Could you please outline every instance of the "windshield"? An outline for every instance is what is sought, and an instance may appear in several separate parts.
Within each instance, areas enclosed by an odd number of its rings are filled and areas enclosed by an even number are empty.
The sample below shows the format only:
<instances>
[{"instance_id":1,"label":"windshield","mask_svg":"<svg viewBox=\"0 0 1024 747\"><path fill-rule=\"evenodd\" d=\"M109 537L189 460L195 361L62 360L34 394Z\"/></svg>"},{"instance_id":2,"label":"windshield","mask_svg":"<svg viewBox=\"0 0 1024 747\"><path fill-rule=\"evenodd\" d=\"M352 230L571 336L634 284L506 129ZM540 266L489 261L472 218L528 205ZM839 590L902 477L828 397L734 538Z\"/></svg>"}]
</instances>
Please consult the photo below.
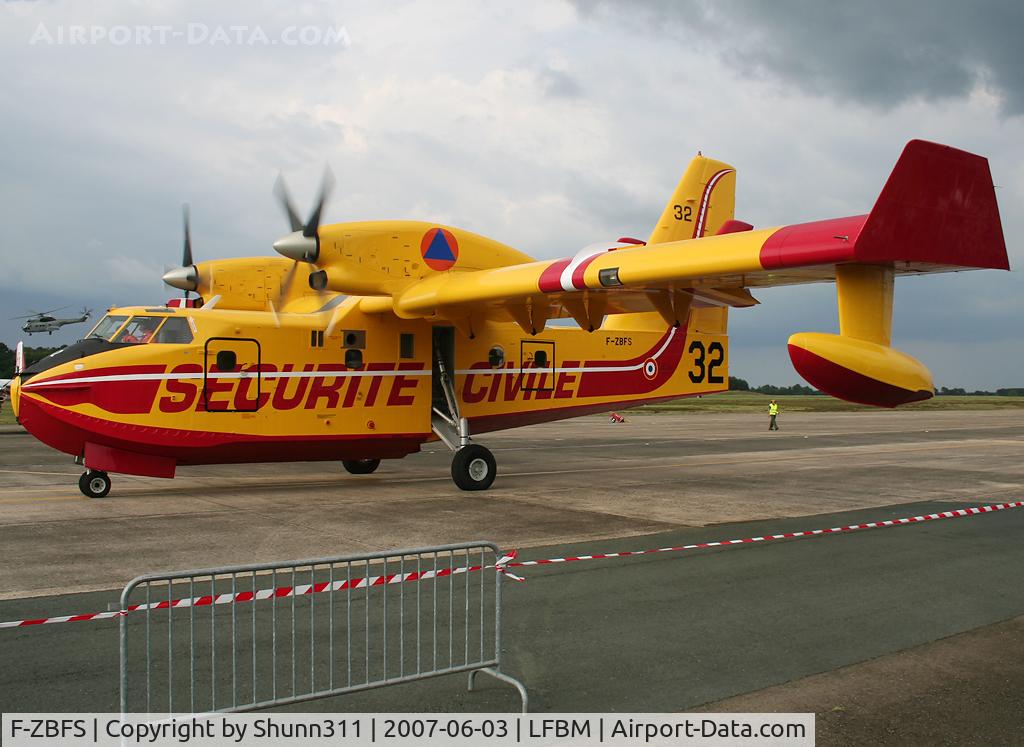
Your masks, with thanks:
<instances>
[{"instance_id":1,"label":"windshield","mask_svg":"<svg viewBox=\"0 0 1024 747\"><path fill-rule=\"evenodd\" d=\"M124 344L143 344L149 342L165 317L133 316L112 342Z\"/></svg>"},{"instance_id":2,"label":"windshield","mask_svg":"<svg viewBox=\"0 0 1024 747\"><path fill-rule=\"evenodd\" d=\"M152 342L159 343L188 344L192 342L193 336L190 327L186 318L174 317L168 317Z\"/></svg>"},{"instance_id":3,"label":"windshield","mask_svg":"<svg viewBox=\"0 0 1024 747\"><path fill-rule=\"evenodd\" d=\"M113 334L117 331L128 318L127 316L115 316L107 315L99 322L87 336L86 339L95 338L109 340Z\"/></svg>"}]
</instances>

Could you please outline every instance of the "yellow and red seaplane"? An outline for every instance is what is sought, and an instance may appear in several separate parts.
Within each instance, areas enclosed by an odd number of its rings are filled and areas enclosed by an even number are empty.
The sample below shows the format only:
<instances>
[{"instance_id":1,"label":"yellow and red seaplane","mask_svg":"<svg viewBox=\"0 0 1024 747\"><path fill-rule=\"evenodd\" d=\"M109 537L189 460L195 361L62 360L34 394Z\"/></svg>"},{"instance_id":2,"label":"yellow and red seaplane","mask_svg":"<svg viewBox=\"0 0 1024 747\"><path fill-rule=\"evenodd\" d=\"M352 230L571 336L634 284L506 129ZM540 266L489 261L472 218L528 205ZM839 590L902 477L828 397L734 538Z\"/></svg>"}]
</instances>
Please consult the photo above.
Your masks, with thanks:
<instances>
[{"instance_id":1,"label":"yellow and red seaplane","mask_svg":"<svg viewBox=\"0 0 1024 747\"><path fill-rule=\"evenodd\" d=\"M933 396L932 376L922 364L890 346L895 276L979 268L1009 269L988 160L950 147L913 140L906 147L869 214L759 229L734 218L735 168L701 155L693 159L646 240L625 237L593 243L562 259L538 261L497 241L453 227L408 220L319 224L331 182L326 178L310 218L302 222L282 181L277 188L292 230L273 244L280 256L194 262L187 212L183 261L162 278L186 295L163 306L112 308L85 338L23 371L10 388L19 422L38 439L85 465L79 488L88 496L101 497L110 490L110 472L170 478L179 465L273 461L339 460L350 473L370 473L384 460L405 457L436 438L453 450L451 477L464 490L487 489L498 472L492 452L472 439L493 431L647 403L721 392L728 388L728 312L757 304L751 290L771 286L834 281L837 289L840 334L801 332L788 339L794 368L814 387L839 398L888 408Z\"/></svg>"}]
</instances>

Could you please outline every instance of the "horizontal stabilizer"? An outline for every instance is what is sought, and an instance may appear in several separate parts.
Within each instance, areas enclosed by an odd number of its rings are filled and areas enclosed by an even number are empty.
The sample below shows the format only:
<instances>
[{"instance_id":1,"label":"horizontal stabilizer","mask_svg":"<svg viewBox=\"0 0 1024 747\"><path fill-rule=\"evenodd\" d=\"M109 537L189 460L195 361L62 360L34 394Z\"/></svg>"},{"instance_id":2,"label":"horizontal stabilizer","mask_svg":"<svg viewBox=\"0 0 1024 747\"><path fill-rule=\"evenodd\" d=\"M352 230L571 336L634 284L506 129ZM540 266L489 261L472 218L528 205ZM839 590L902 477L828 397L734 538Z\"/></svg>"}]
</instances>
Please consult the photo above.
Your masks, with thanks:
<instances>
[{"instance_id":1,"label":"horizontal stabilizer","mask_svg":"<svg viewBox=\"0 0 1024 747\"><path fill-rule=\"evenodd\" d=\"M1005 243L993 184L987 159L952 147L914 139L907 144L868 217L856 242L856 261L864 263L882 263L894 260L976 268L1009 269Z\"/></svg>"},{"instance_id":2,"label":"horizontal stabilizer","mask_svg":"<svg viewBox=\"0 0 1024 747\"><path fill-rule=\"evenodd\" d=\"M986 158L944 145L917 140L909 141L869 214L784 226L770 235L760 249L761 266L770 270L850 263L894 265L897 273L940 271L954 269L1010 269L990 170ZM799 276L782 282L801 282Z\"/></svg>"}]
</instances>

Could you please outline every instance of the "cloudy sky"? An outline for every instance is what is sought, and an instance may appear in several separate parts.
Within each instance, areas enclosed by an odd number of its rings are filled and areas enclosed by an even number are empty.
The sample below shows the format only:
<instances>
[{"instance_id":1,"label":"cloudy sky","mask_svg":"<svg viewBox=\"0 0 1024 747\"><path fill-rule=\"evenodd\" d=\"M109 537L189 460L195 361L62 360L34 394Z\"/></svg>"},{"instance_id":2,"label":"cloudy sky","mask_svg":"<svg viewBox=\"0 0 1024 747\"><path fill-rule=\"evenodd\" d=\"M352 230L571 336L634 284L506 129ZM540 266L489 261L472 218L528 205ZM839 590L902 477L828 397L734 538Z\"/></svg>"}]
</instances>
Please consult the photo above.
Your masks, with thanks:
<instances>
[{"instance_id":1,"label":"cloudy sky","mask_svg":"<svg viewBox=\"0 0 1024 747\"><path fill-rule=\"evenodd\" d=\"M647 233L689 159L699 149L738 168L737 216L760 227L867 212L907 139L926 138L982 154L990 159L1012 267L1024 262L1024 221L1018 209L1024 190L1024 64L1019 38L1024 12L1017 2L669 2L300 2L44 2L0 0L0 123L0 339L12 345L21 336L12 317L38 307L152 303L172 295L158 280L164 265L180 261L180 204L191 202L197 259L266 254L287 226L270 192L277 172L286 174L300 203L309 204L325 163L339 179L327 220L406 218L446 222L494 237L539 258L562 257L595 240ZM1017 271L930 276L897 281L895 344L930 366L939 385L984 388L1024 385L1024 285ZM758 383L796 383L784 345L791 332L837 329L833 286L762 290L762 306L732 314L732 373ZM74 339L70 330L48 341Z\"/></svg>"}]
</instances>

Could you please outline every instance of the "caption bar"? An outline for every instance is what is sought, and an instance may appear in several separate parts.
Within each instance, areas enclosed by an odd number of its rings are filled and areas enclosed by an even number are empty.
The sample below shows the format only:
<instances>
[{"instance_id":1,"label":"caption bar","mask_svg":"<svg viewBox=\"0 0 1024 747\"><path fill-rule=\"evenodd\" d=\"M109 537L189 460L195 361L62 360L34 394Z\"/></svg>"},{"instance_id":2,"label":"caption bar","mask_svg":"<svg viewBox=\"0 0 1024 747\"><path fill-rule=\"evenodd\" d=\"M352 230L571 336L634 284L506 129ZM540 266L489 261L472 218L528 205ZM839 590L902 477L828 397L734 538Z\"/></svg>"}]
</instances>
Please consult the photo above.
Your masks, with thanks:
<instances>
[{"instance_id":1,"label":"caption bar","mask_svg":"<svg viewBox=\"0 0 1024 747\"><path fill-rule=\"evenodd\" d=\"M585 714L510 715L506 714L322 714L202 715L152 716L107 714L0 714L4 747L110 745L196 746L233 745L240 747L289 744L374 745L510 745L514 744L567 746L608 745L776 745L794 747L815 744L815 714L712 714L619 714L612 716Z\"/></svg>"}]
</instances>

